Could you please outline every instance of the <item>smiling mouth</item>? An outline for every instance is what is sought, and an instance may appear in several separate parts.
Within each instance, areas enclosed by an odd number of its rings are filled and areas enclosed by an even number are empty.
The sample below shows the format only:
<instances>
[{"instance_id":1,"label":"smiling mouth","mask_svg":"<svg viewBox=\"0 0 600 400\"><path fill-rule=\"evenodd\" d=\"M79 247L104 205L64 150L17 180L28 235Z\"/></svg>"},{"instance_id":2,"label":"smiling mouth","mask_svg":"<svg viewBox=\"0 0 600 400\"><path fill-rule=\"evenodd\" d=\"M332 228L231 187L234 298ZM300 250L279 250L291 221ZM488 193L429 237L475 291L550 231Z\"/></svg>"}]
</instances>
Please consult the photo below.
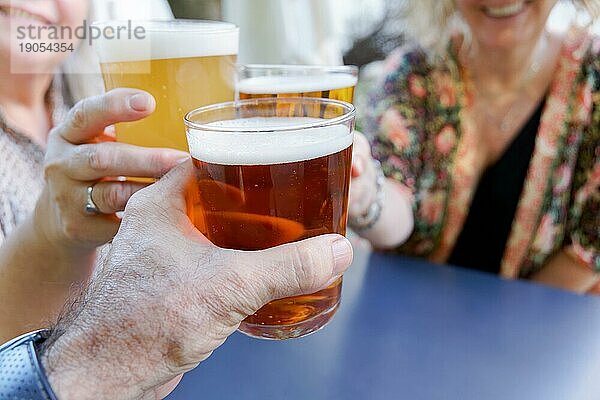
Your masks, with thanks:
<instances>
[{"instance_id":1,"label":"smiling mouth","mask_svg":"<svg viewBox=\"0 0 600 400\"><path fill-rule=\"evenodd\" d=\"M10 18L17 18L33 20L47 25L51 23L44 18L39 15L31 13L25 10L18 8L14 8L7 5L0 5L0 15L6 16Z\"/></svg>"},{"instance_id":2,"label":"smiling mouth","mask_svg":"<svg viewBox=\"0 0 600 400\"><path fill-rule=\"evenodd\" d=\"M514 16L522 12L526 5L532 1L525 1L521 0L504 6L496 7L486 6L482 8L483 11L487 16L495 18L506 18Z\"/></svg>"}]
</instances>

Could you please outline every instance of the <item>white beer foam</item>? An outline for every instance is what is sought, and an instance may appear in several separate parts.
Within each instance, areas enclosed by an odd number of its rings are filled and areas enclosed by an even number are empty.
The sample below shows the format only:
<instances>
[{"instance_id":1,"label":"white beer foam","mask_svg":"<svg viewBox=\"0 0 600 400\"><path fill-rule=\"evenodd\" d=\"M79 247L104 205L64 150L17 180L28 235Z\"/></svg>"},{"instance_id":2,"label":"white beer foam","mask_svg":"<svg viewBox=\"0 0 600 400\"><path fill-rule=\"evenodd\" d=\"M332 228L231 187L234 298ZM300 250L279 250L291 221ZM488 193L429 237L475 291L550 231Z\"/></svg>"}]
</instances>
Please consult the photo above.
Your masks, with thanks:
<instances>
[{"instance_id":1,"label":"white beer foam","mask_svg":"<svg viewBox=\"0 0 600 400\"><path fill-rule=\"evenodd\" d=\"M198 160L210 163L225 165L260 165L279 164L309 160L337 153L349 147L353 142L353 135L348 126L341 125L307 128L301 129L302 126L321 122L326 123L326 119L300 117L296 118L276 117L267 118L261 117L255 117L215 122L208 125L222 128L243 129L237 132L204 131L188 127L187 137L191 155ZM290 130L276 132L267 130L283 127Z\"/></svg>"},{"instance_id":2,"label":"white beer foam","mask_svg":"<svg viewBox=\"0 0 600 400\"><path fill-rule=\"evenodd\" d=\"M356 86L357 82L357 77L349 74L339 73L324 73L326 74L297 76L265 76L248 78L241 80L238 84L238 89L240 93L253 94L272 94L301 93L323 91L347 88Z\"/></svg>"},{"instance_id":3,"label":"white beer foam","mask_svg":"<svg viewBox=\"0 0 600 400\"><path fill-rule=\"evenodd\" d=\"M133 29L140 26L145 28L145 39L138 39L133 36L129 39L125 30L121 32L121 39L108 39L104 34L93 42L101 63L157 60L164 59L237 55L239 48L239 29L233 24L209 21L192 23L179 20L167 22L132 22ZM111 22L94 24L99 28L127 26L127 21L111 21Z\"/></svg>"}]
</instances>

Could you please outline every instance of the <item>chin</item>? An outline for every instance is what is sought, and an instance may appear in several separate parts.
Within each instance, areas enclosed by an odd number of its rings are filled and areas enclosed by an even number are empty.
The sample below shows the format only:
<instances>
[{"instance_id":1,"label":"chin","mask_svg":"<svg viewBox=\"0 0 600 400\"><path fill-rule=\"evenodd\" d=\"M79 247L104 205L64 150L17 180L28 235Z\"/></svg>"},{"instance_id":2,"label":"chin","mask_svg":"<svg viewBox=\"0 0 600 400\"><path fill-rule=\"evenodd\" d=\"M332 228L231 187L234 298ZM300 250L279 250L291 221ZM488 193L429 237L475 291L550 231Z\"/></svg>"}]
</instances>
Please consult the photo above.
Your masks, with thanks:
<instances>
[{"instance_id":1,"label":"chin","mask_svg":"<svg viewBox=\"0 0 600 400\"><path fill-rule=\"evenodd\" d=\"M485 47L492 49L505 50L520 46L525 43L529 43L536 40L543 30L545 25L545 20L538 20L533 18L512 26L492 26L476 27L472 29L473 39Z\"/></svg>"},{"instance_id":2,"label":"chin","mask_svg":"<svg viewBox=\"0 0 600 400\"><path fill-rule=\"evenodd\" d=\"M473 35L473 39L487 48L508 49L533 40L542 32L555 2L547 0L508 0L494 7L488 6L480 6L466 11L464 15Z\"/></svg>"},{"instance_id":3,"label":"chin","mask_svg":"<svg viewBox=\"0 0 600 400\"><path fill-rule=\"evenodd\" d=\"M54 74L61 63L63 58L60 53L26 52L21 52L19 45L16 41L7 45L3 44L0 44L0 55L2 56L8 53L9 66L11 74Z\"/></svg>"}]
</instances>

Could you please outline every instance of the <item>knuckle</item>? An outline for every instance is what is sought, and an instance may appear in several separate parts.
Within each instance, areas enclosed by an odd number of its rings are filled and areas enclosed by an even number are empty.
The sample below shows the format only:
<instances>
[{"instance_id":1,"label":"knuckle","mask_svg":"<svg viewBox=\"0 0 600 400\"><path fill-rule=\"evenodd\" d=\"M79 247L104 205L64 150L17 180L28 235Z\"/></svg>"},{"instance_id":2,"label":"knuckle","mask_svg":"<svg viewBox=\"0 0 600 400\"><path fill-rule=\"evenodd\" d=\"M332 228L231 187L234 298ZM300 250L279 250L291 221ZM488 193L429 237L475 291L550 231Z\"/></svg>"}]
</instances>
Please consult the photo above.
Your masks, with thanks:
<instances>
[{"instance_id":1,"label":"knuckle","mask_svg":"<svg viewBox=\"0 0 600 400\"><path fill-rule=\"evenodd\" d=\"M84 129L87 125L88 117L87 113L88 107L88 100L82 100L76 104L72 109L70 113L70 118L69 118L72 129Z\"/></svg>"},{"instance_id":2,"label":"knuckle","mask_svg":"<svg viewBox=\"0 0 600 400\"><path fill-rule=\"evenodd\" d=\"M102 191L102 202L111 210L119 211L127 201L131 195L131 191L128 186L116 183L118 184L110 184L106 189Z\"/></svg>"},{"instance_id":3,"label":"knuckle","mask_svg":"<svg viewBox=\"0 0 600 400\"><path fill-rule=\"evenodd\" d=\"M145 216L146 219L151 219L157 223L171 225L173 222L173 210L163 201L162 197L158 196L156 192L152 191L152 187L147 189L141 190L134 193L130 196L125 208L125 213L130 212Z\"/></svg>"},{"instance_id":4,"label":"knuckle","mask_svg":"<svg viewBox=\"0 0 600 400\"><path fill-rule=\"evenodd\" d=\"M293 243L291 255L294 267L294 278L298 287L301 291L306 293L314 291L319 285L318 285L321 279L321 272L324 268L322 258L313 250L303 245L297 243Z\"/></svg>"},{"instance_id":5,"label":"knuckle","mask_svg":"<svg viewBox=\"0 0 600 400\"><path fill-rule=\"evenodd\" d=\"M150 154L149 161L149 165L152 170L155 174L155 175L160 176L167 172L168 168L168 161L166 157L163 152L154 152Z\"/></svg>"},{"instance_id":6,"label":"knuckle","mask_svg":"<svg viewBox=\"0 0 600 400\"><path fill-rule=\"evenodd\" d=\"M145 195L143 193L137 192L130 197L125 209L126 216L131 215L138 215L146 209L147 200Z\"/></svg>"},{"instance_id":7,"label":"knuckle","mask_svg":"<svg viewBox=\"0 0 600 400\"><path fill-rule=\"evenodd\" d=\"M123 96L122 92L118 91L113 91L105 95L100 98L100 108L103 114L114 116L120 114L124 110L123 101Z\"/></svg>"},{"instance_id":8,"label":"knuckle","mask_svg":"<svg viewBox=\"0 0 600 400\"><path fill-rule=\"evenodd\" d=\"M125 214L124 219L127 218L138 220L143 224L143 221L148 219L147 215L152 207L153 207L154 201L143 189L131 195L127 201L127 203L125 206ZM159 218L153 217L152 220L156 221Z\"/></svg>"},{"instance_id":9,"label":"knuckle","mask_svg":"<svg viewBox=\"0 0 600 400\"><path fill-rule=\"evenodd\" d=\"M60 171L62 167L60 162L56 160L46 160L44 164L44 170L43 168L44 178L47 183L50 180Z\"/></svg>"},{"instance_id":10,"label":"knuckle","mask_svg":"<svg viewBox=\"0 0 600 400\"><path fill-rule=\"evenodd\" d=\"M95 144L93 145L84 145L79 147L83 148L81 150L90 168L96 171L101 172L108 170L112 164L112 157L110 152L104 151L104 147L100 144Z\"/></svg>"},{"instance_id":11,"label":"knuckle","mask_svg":"<svg viewBox=\"0 0 600 400\"><path fill-rule=\"evenodd\" d=\"M63 234L67 239L74 241L80 241L83 237L82 225L80 221L76 221L72 219L64 219L62 224L62 228Z\"/></svg>"}]
</instances>

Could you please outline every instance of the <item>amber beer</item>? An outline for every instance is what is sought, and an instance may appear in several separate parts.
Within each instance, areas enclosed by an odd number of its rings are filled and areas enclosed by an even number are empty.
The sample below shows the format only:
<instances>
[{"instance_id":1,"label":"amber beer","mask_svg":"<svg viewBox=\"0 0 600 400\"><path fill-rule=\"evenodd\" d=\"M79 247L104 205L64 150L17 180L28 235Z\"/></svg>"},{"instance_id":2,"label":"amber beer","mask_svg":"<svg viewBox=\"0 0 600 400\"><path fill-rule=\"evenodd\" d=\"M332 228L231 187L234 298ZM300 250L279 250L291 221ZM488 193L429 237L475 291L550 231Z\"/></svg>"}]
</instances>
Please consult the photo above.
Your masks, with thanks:
<instances>
[{"instance_id":1,"label":"amber beer","mask_svg":"<svg viewBox=\"0 0 600 400\"><path fill-rule=\"evenodd\" d=\"M238 67L237 73L238 77L237 90L240 99L280 97L302 97L325 98L344 101L352 104L358 77L358 68L354 66L334 66L330 67L320 66L272 65L243 65Z\"/></svg>"},{"instance_id":2,"label":"amber beer","mask_svg":"<svg viewBox=\"0 0 600 400\"><path fill-rule=\"evenodd\" d=\"M245 250L260 250L322 234L332 233L345 234L352 151L354 110L350 104L316 99L298 99L284 100L269 99L212 106L188 115L188 140L197 176L197 195L192 217L195 224L212 242L221 247ZM318 293L273 301L245 320L240 327L241 331L256 338L283 339L304 336L322 327L331 319L340 303L341 279ZM310 110L317 110L317 118Z\"/></svg>"},{"instance_id":3,"label":"amber beer","mask_svg":"<svg viewBox=\"0 0 600 400\"><path fill-rule=\"evenodd\" d=\"M121 87L142 89L152 94L157 101L156 112L142 121L116 124L117 141L148 147L168 147L186 151L188 148L184 132L183 118L187 112L200 106L234 100L235 63L238 51L238 29L232 24L218 22L188 21L132 22L136 26L145 27L146 37L144 41L123 38L119 40L98 39L95 45L101 61L101 69L107 90ZM117 26L118 22L94 24L100 27L109 24Z\"/></svg>"}]
</instances>

